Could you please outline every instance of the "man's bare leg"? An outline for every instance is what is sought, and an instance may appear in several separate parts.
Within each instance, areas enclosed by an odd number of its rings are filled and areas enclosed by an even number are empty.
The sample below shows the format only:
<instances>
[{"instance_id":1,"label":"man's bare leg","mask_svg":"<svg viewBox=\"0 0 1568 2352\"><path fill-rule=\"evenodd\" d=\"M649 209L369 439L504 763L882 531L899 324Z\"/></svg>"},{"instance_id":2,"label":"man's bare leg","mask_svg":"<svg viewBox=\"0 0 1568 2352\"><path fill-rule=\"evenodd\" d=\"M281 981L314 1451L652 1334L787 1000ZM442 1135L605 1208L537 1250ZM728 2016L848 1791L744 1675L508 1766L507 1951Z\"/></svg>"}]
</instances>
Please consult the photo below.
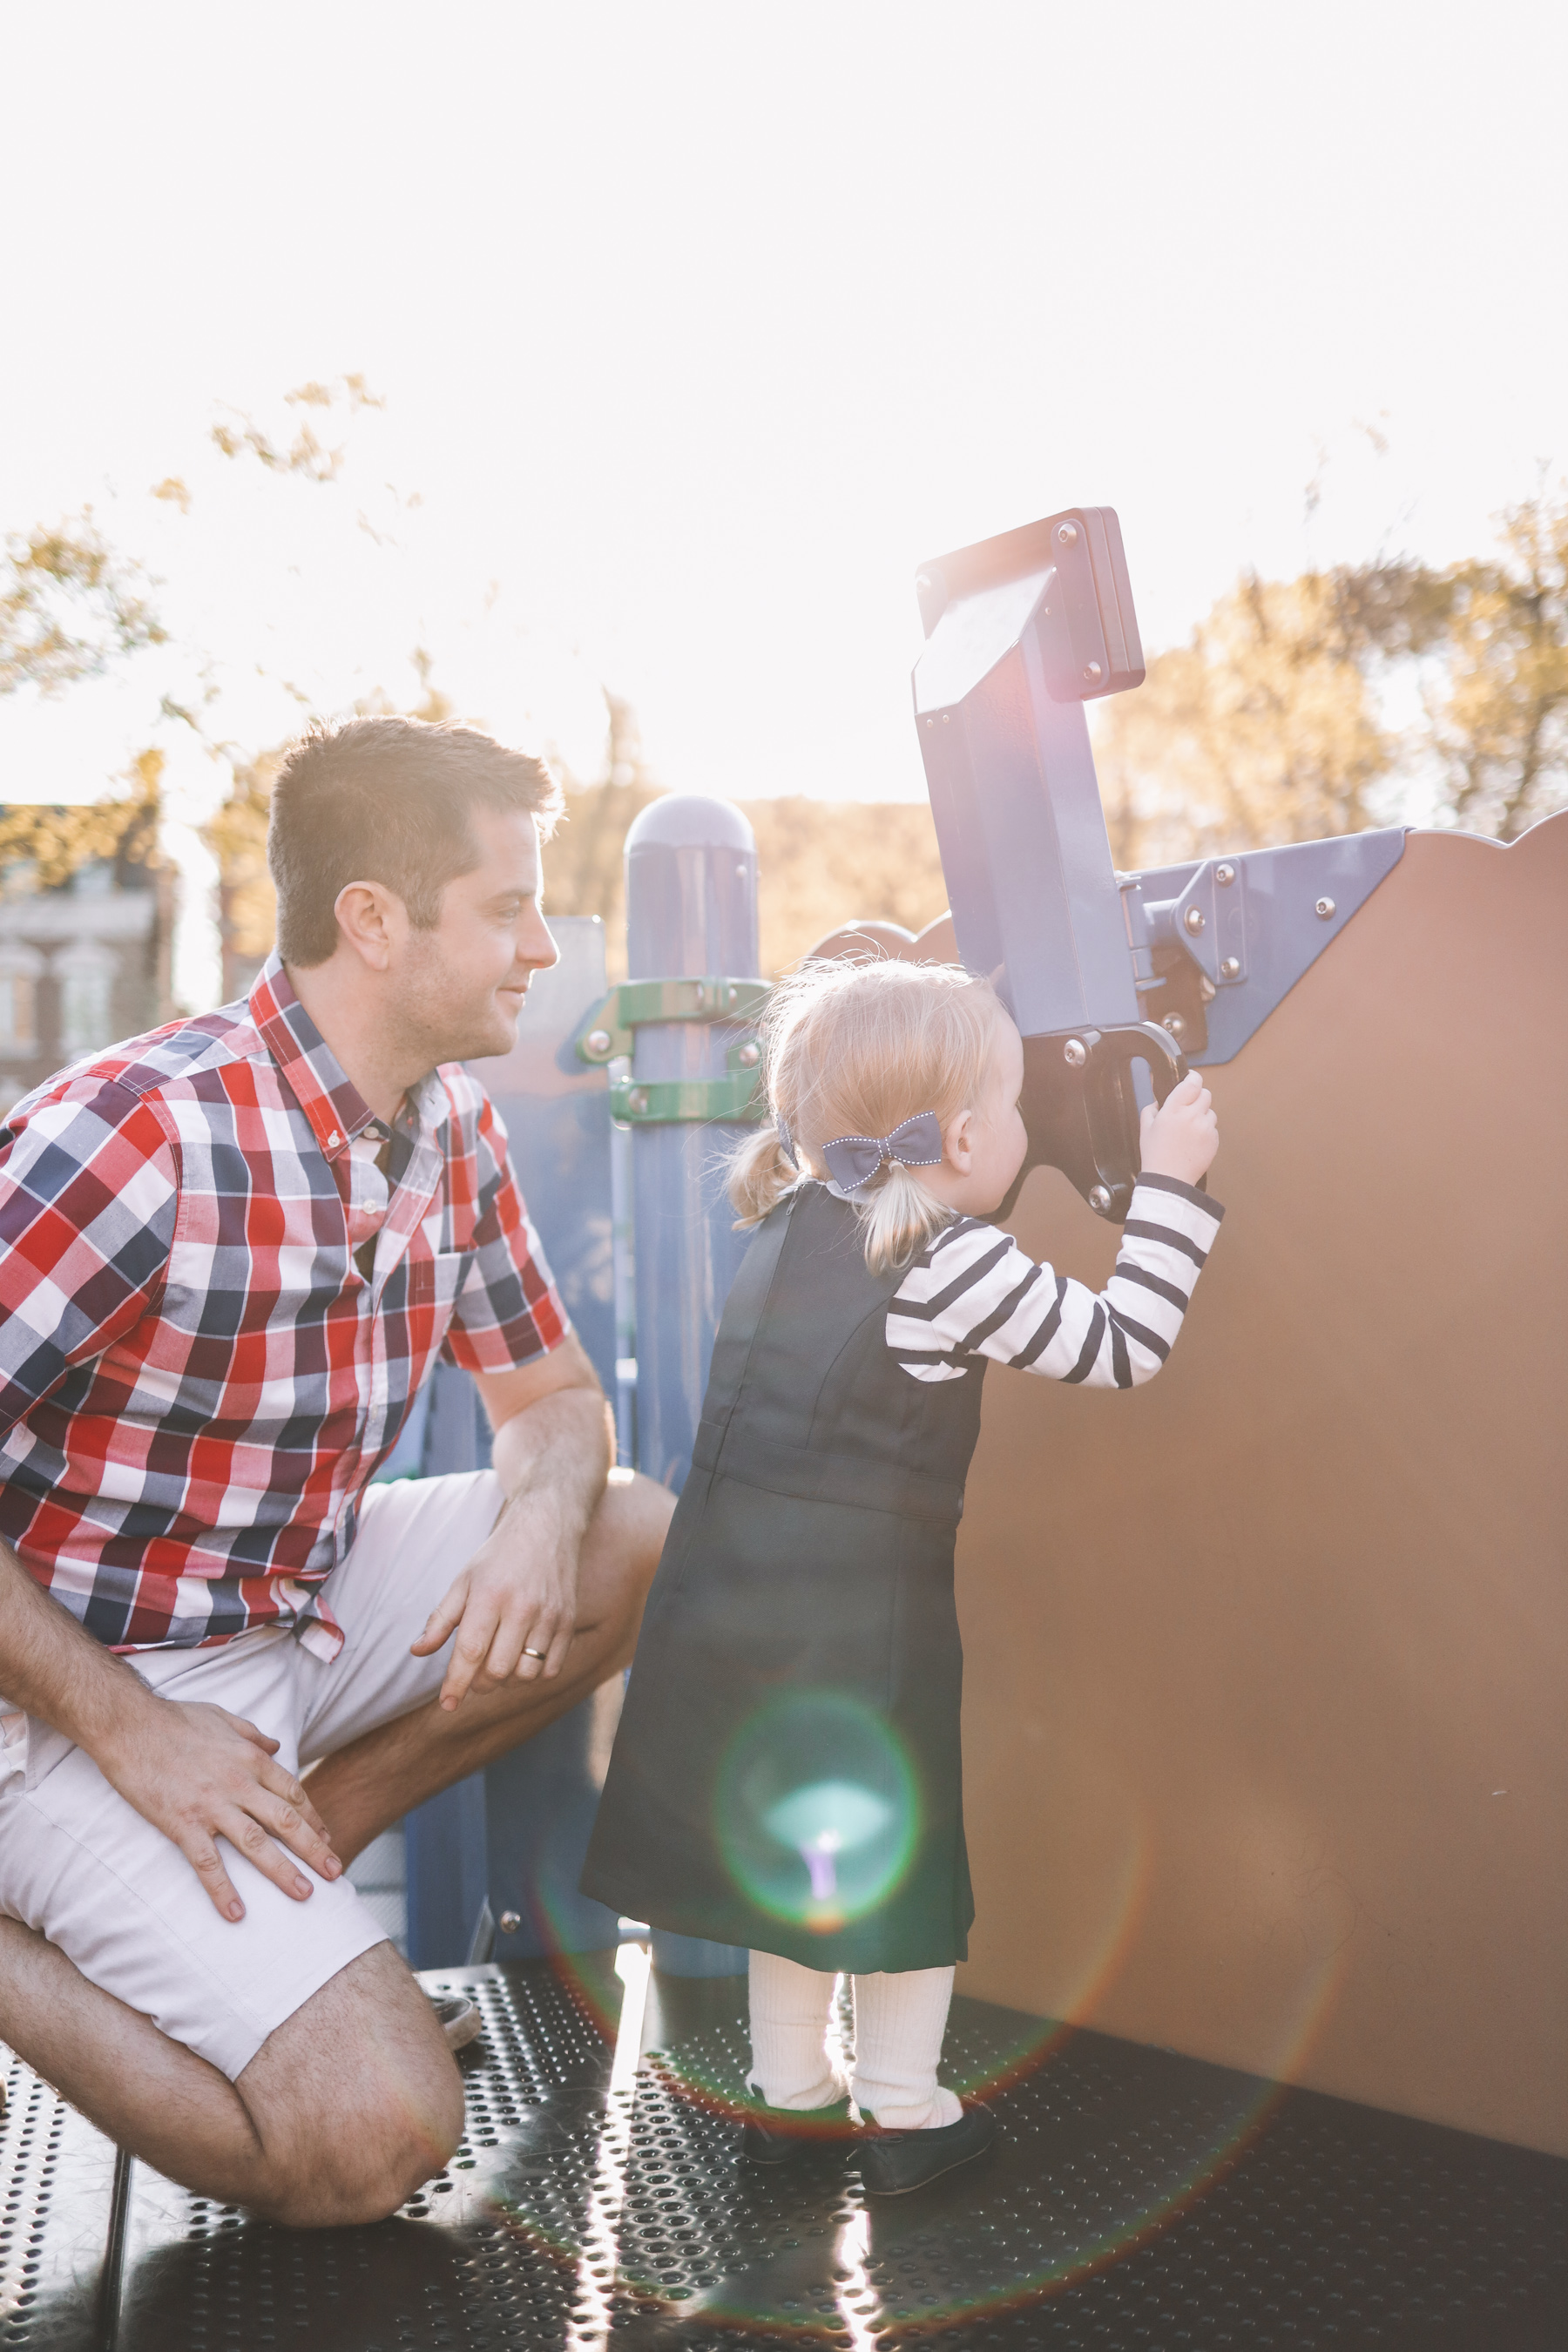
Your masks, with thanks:
<instances>
[{"instance_id":1,"label":"man's bare leg","mask_svg":"<svg viewBox=\"0 0 1568 2352\"><path fill-rule=\"evenodd\" d=\"M346 1863L410 1809L522 1742L572 1708L631 1660L647 1594L675 1505L669 1492L644 1476L615 1475L587 1530L581 1551L577 1630L564 1668L552 1680L515 1681L488 1695L466 1697L454 1712L442 1711L434 1701L365 1735L315 1764L306 1784L340 1858Z\"/></svg>"},{"instance_id":2,"label":"man's bare leg","mask_svg":"<svg viewBox=\"0 0 1568 2352\"><path fill-rule=\"evenodd\" d=\"M464 2114L460 2078L427 2001L389 1944L358 1956L272 2033L236 2082L84 1977L58 1948L16 1921L0 1917L0 2036L108 2137L194 2191L295 2226L329 2226L383 2218L444 2165L458 2144Z\"/></svg>"},{"instance_id":3,"label":"man's bare leg","mask_svg":"<svg viewBox=\"0 0 1568 2352\"><path fill-rule=\"evenodd\" d=\"M236 2083L82 1975L58 1948L16 1921L0 1917L0 2037L108 2136L184 2187L294 2226L326 2226L382 2218L447 2162L461 2134L462 2084L426 1999L389 1944L379 1945L353 1960L270 2035ZM562 1675L466 1700L454 1715L429 1706L361 1739L315 1768L309 1785L345 1861L412 1805L500 1755L576 1704L628 1660L674 1502L667 1491L642 1478L615 1482L591 1524L583 1547L579 1630Z\"/></svg>"}]
</instances>

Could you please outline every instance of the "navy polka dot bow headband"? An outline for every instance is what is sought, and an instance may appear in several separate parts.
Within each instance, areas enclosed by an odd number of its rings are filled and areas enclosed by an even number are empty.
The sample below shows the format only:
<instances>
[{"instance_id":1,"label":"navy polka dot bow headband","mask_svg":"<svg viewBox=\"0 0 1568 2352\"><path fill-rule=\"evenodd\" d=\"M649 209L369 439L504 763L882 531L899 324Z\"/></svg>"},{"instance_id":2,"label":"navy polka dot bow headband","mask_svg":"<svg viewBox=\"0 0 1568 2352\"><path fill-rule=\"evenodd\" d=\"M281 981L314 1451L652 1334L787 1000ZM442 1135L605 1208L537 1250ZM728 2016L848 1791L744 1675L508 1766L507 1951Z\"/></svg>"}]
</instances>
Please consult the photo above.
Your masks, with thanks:
<instances>
[{"instance_id":1,"label":"navy polka dot bow headband","mask_svg":"<svg viewBox=\"0 0 1568 2352\"><path fill-rule=\"evenodd\" d=\"M876 1175L885 1160L910 1167L940 1165L942 1158L942 1129L935 1115L927 1111L905 1121L886 1138L844 1137L825 1144L822 1157L832 1180L845 1195L858 1192Z\"/></svg>"}]
</instances>

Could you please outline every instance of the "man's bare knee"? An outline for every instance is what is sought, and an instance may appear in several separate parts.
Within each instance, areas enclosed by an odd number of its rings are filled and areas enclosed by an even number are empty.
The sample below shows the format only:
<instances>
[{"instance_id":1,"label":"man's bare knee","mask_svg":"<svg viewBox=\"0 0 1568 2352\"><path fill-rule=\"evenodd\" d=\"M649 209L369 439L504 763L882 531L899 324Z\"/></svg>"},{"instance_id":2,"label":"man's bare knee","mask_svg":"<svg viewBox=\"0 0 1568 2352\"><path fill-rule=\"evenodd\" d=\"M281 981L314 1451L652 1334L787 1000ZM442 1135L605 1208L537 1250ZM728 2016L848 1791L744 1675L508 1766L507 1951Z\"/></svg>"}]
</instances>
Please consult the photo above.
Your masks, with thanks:
<instances>
[{"instance_id":1,"label":"man's bare knee","mask_svg":"<svg viewBox=\"0 0 1568 2352\"><path fill-rule=\"evenodd\" d=\"M635 1635L648 1587L658 1567L676 1500L669 1491L644 1475L619 1469L611 1472L609 1484L586 1532L581 1557L580 1622L626 1620Z\"/></svg>"},{"instance_id":2,"label":"man's bare knee","mask_svg":"<svg viewBox=\"0 0 1568 2352\"><path fill-rule=\"evenodd\" d=\"M363 2084L346 2118L341 2103L329 2100L276 2155L269 2150L253 2208L265 2218L298 2228L335 2227L374 2221L389 2217L449 2161L461 2139L464 2114L462 2084L449 2055L443 2047L438 2064Z\"/></svg>"},{"instance_id":3,"label":"man's bare knee","mask_svg":"<svg viewBox=\"0 0 1568 2352\"><path fill-rule=\"evenodd\" d=\"M388 1946L383 1945L353 1962L265 2042L237 2084L256 2123L264 2151L255 2191L246 2201L267 2218L298 2227L338 2226L385 2218L448 2161L461 2137L465 2104L460 2078L425 1996Z\"/></svg>"}]
</instances>

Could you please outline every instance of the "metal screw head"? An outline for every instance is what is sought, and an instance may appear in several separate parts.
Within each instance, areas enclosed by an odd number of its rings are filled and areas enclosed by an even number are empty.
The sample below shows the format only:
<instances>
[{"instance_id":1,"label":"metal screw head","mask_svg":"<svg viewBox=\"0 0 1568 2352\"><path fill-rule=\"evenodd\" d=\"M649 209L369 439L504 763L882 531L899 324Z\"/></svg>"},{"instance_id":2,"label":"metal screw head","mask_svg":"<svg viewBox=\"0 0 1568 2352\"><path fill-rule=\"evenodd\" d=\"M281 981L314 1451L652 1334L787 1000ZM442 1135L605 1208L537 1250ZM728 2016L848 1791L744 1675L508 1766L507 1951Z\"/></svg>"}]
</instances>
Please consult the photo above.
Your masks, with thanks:
<instances>
[{"instance_id":1,"label":"metal screw head","mask_svg":"<svg viewBox=\"0 0 1568 2352\"><path fill-rule=\"evenodd\" d=\"M1088 1059L1088 1049L1080 1039L1074 1037L1067 1040L1064 1045L1064 1058L1069 1066L1077 1068L1084 1066Z\"/></svg>"},{"instance_id":2,"label":"metal screw head","mask_svg":"<svg viewBox=\"0 0 1568 2352\"><path fill-rule=\"evenodd\" d=\"M1173 1012L1163 1017L1162 1024L1173 1038L1178 1041L1185 1034L1186 1022L1181 1013Z\"/></svg>"},{"instance_id":3,"label":"metal screw head","mask_svg":"<svg viewBox=\"0 0 1568 2352\"><path fill-rule=\"evenodd\" d=\"M1079 534L1076 525L1069 521L1059 524L1057 534L1058 543L1065 547L1070 547L1077 543Z\"/></svg>"},{"instance_id":4,"label":"metal screw head","mask_svg":"<svg viewBox=\"0 0 1568 2352\"><path fill-rule=\"evenodd\" d=\"M639 1114L647 1110L649 1099L647 1090L641 1087L637 1087L630 1092L626 1099L629 1109Z\"/></svg>"},{"instance_id":5,"label":"metal screw head","mask_svg":"<svg viewBox=\"0 0 1568 2352\"><path fill-rule=\"evenodd\" d=\"M497 1923L500 1931L508 1935L516 1934L521 1924L521 1915L514 1910L508 1909L501 1913Z\"/></svg>"},{"instance_id":6,"label":"metal screw head","mask_svg":"<svg viewBox=\"0 0 1568 2352\"><path fill-rule=\"evenodd\" d=\"M601 1027L589 1033L584 1042L588 1051L593 1055L605 1055L609 1054L613 1041L610 1033Z\"/></svg>"},{"instance_id":7,"label":"metal screw head","mask_svg":"<svg viewBox=\"0 0 1568 2352\"><path fill-rule=\"evenodd\" d=\"M1227 887L1234 882L1236 876L1236 867L1227 862L1222 862L1215 867L1215 878L1216 883L1223 887Z\"/></svg>"},{"instance_id":8,"label":"metal screw head","mask_svg":"<svg viewBox=\"0 0 1568 2352\"><path fill-rule=\"evenodd\" d=\"M1184 928L1190 935L1196 936L1205 929L1205 918L1202 910L1194 905L1186 909L1183 919Z\"/></svg>"},{"instance_id":9,"label":"metal screw head","mask_svg":"<svg viewBox=\"0 0 1568 2352\"><path fill-rule=\"evenodd\" d=\"M1224 958L1219 966L1221 977L1229 980L1233 980L1238 977L1240 972L1239 960L1234 956Z\"/></svg>"},{"instance_id":10,"label":"metal screw head","mask_svg":"<svg viewBox=\"0 0 1568 2352\"><path fill-rule=\"evenodd\" d=\"M1091 1188L1088 1197L1090 1205L1099 1213L1105 1213L1111 1206L1111 1194L1109 1189L1102 1184L1097 1184Z\"/></svg>"},{"instance_id":11,"label":"metal screw head","mask_svg":"<svg viewBox=\"0 0 1568 2352\"><path fill-rule=\"evenodd\" d=\"M942 712L942 723L946 724L950 723L951 714L947 711Z\"/></svg>"},{"instance_id":12,"label":"metal screw head","mask_svg":"<svg viewBox=\"0 0 1568 2352\"><path fill-rule=\"evenodd\" d=\"M1336 904L1332 898L1321 897L1315 903L1315 911L1320 919L1331 919L1336 911Z\"/></svg>"},{"instance_id":13,"label":"metal screw head","mask_svg":"<svg viewBox=\"0 0 1568 2352\"><path fill-rule=\"evenodd\" d=\"M1087 683L1099 683L1103 674L1101 665L1094 661L1090 661L1083 666L1082 677Z\"/></svg>"},{"instance_id":14,"label":"metal screw head","mask_svg":"<svg viewBox=\"0 0 1568 2352\"><path fill-rule=\"evenodd\" d=\"M932 584L930 575L923 573L917 575L915 584L918 592L924 592L929 590Z\"/></svg>"},{"instance_id":15,"label":"metal screw head","mask_svg":"<svg viewBox=\"0 0 1568 2352\"><path fill-rule=\"evenodd\" d=\"M741 1047L737 1056L739 1064L748 1068L755 1066L761 1058L760 1046L754 1042L748 1042Z\"/></svg>"}]
</instances>

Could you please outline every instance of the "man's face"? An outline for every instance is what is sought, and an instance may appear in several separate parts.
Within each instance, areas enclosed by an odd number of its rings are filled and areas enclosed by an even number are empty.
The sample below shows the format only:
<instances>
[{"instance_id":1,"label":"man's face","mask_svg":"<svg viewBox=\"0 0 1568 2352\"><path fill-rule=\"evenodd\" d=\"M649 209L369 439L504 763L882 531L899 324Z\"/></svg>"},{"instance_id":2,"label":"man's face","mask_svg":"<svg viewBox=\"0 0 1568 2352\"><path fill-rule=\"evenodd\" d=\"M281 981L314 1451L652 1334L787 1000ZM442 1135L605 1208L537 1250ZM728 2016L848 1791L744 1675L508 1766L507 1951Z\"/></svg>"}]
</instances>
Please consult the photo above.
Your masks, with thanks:
<instances>
[{"instance_id":1,"label":"man's face","mask_svg":"<svg viewBox=\"0 0 1568 2352\"><path fill-rule=\"evenodd\" d=\"M518 1022L532 974L557 962L559 952L542 915L539 841L531 814L477 810L471 813L470 827L482 854L476 868L447 882L442 895L439 921L432 930L407 929L397 961L396 1015L400 1028L424 1066L507 1053L515 1043Z\"/></svg>"}]
</instances>

